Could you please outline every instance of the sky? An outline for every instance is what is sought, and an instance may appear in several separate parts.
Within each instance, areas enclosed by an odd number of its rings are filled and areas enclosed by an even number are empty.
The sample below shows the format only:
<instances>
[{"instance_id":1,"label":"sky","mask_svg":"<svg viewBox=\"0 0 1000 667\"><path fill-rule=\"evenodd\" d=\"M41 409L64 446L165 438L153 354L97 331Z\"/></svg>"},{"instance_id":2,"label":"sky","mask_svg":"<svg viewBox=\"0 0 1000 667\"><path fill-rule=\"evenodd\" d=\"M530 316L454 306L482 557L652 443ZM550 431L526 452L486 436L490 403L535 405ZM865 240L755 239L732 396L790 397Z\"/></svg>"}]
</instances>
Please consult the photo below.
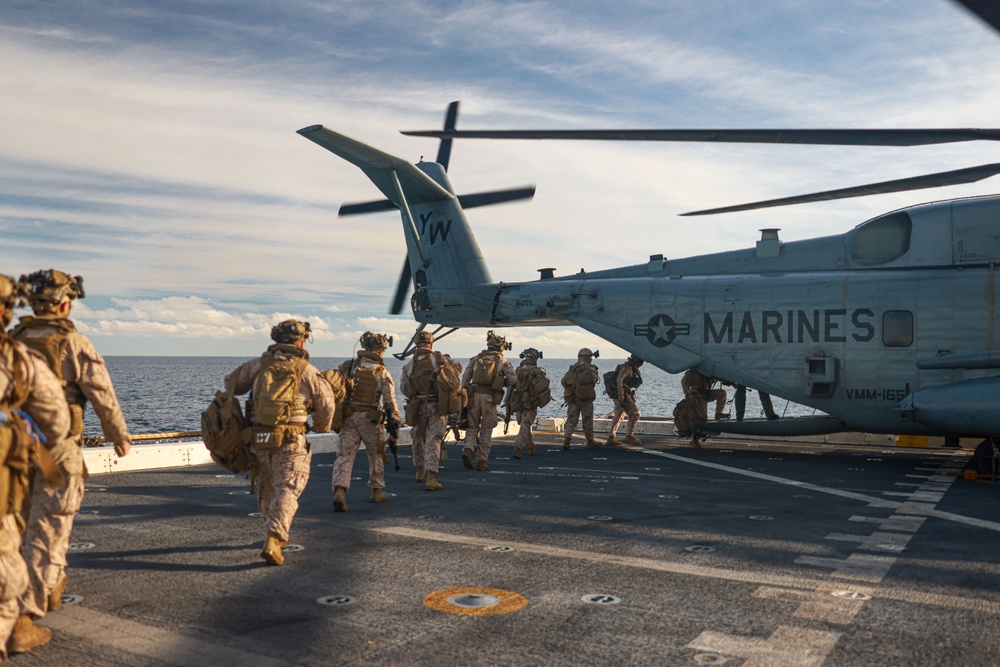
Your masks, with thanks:
<instances>
[{"instance_id":1,"label":"sky","mask_svg":"<svg viewBox=\"0 0 1000 667\"><path fill-rule=\"evenodd\" d=\"M314 356L351 356L366 329L394 334L397 351L416 328L410 314L387 314L405 250L398 212L337 218L340 204L382 198L360 170L295 134L298 129L318 123L412 160L436 156L437 140L402 136L400 130L440 128L448 102L462 101L458 128L678 128L999 127L1000 37L964 8L948 0L622 0L618 2L358 0L62 0L57 4L9 0L0 9L0 272L15 276L50 267L84 277L87 297L75 303L72 318L104 355L256 356L268 343L271 324L292 317L312 323ZM911 148L464 140L454 145L448 174L459 193L536 184L535 199L467 212L495 280L534 280L538 267L557 267L556 274L643 263L654 252L673 258L754 246L761 228L777 227L786 241L840 233L886 211L925 201L998 192L1000 181L706 217L680 218L681 212L812 192L996 162L995 146L982 142ZM580 346L600 347L605 358L617 350L573 326L506 330L516 349L534 345L550 358L573 357ZM483 349L485 330L469 329L454 333L440 349L464 356Z\"/></svg>"}]
</instances>

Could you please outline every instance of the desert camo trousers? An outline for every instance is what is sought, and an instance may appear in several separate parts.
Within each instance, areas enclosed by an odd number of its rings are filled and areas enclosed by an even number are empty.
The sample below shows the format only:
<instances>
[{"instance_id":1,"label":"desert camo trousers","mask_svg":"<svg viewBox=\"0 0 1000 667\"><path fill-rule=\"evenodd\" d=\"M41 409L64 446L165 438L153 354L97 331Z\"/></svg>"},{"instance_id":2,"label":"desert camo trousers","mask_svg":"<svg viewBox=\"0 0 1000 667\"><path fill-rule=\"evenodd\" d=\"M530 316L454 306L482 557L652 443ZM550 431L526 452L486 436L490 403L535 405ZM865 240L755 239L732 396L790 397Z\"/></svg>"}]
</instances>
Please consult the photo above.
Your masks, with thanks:
<instances>
[{"instance_id":1,"label":"desert camo trousers","mask_svg":"<svg viewBox=\"0 0 1000 667\"><path fill-rule=\"evenodd\" d=\"M29 578L27 568L21 554L21 539L14 515L8 514L0 520L0 664L7 658L6 645L20 614L19 599L29 584Z\"/></svg>"},{"instance_id":2,"label":"desert camo trousers","mask_svg":"<svg viewBox=\"0 0 1000 667\"><path fill-rule=\"evenodd\" d=\"M306 487L309 478L311 458L311 450L304 435L298 435L294 441L283 445L278 450L264 451L255 451L258 467L258 505L267 533L272 533L279 539L286 542L289 538L290 528L299 505L298 500Z\"/></svg>"},{"instance_id":3,"label":"desert camo trousers","mask_svg":"<svg viewBox=\"0 0 1000 667\"><path fill-rule=\"evenodd\" d=\"M517 414L517 422L519 426L519 430L514 443L515 448L520 449L526 446L533 444L531 429L537 415L538 408L522 409Z\"/></svg>"},{"instance_id":4,"label":"desert camo trousers","mask_svg":"<svg viewBox=\"0 0 1000 667\"><path fill-rule=\"evenodd\" d=\"M493 429L497 426L499 419L495 404L490 393L473 392L467 411L468 421L468 427L464 444L464 449L473 449L478 446L476 458L478 462L487 462L489 455Z\"/></svg>"},{"instance_id":5,"label":"desert camo trousers","mask_svg":"<svg viewBox=\"0 0 1000 667\"><path fill-rule=\"evenodd\" d=\"M447 430L447 416L440 416L437 400L425 400L420 408L418 420L413 429L412 434L414 464L418 468L422 467L427 471L437 473L439 469L440 449Z\"/></svg>"},{"instance_id":6,"label":"desert camo trousers","mask_svg":"<svg viewBox=\"0 0 1000 667\"><path fill-rule=\"evenodd\" d=\"M585 437L589 441L594 439L594 401L567 402L567 416L564 429L564 434L565 438L570 438L577 425L578 421L582 418L582 426Z\"/></svg>"},{"instance_id":7,"label":"desert camo trousers","mask_svg":"<svg viewBox=\"0 0 1000 667\"><path fill-rule=\"evenodd\" d=\"M339 486L349 489L354 461L362 442L364 443L368 460L369 475L368 486L374 489L384 488L384 465L382 457L385 448L382 427L373 422L366 411L360 411L345 418L339 436L336 459L333 472L333 489Z\"/></svg>"},{"instance_id":8,"label":"desert camo trousers","mask_svg":"<svg viewBox=\"0 0 1000 667\"><path fill-rule=\"evenodd\" d=\"M23 542L22 553L29 575L29 585L20 598L21 613L27 614L36 620L44 617L48 610L48 596L58 583L67 565L67 556L75 514L80 509L84 494L84 482L82 474L71 474L64 465L59 464L66 481L65 487L51 488L41 470L35 472L26 529Z\"/></svg>"},{"instance_id":9,"label":"desert camo trousers","mask_svg":"<svg viewBox=\"0 0 1000 667\"><path fill-rule=\"evenodd\" d=\"M626 437L633 436L635 429L641 415L635 403L632 399L627 398L623 401L614 399L614 409L612 421L610 428L610 438L615 436L620 425L627 414L628 420L626 431Z\"/></svg>"}]
</instances>

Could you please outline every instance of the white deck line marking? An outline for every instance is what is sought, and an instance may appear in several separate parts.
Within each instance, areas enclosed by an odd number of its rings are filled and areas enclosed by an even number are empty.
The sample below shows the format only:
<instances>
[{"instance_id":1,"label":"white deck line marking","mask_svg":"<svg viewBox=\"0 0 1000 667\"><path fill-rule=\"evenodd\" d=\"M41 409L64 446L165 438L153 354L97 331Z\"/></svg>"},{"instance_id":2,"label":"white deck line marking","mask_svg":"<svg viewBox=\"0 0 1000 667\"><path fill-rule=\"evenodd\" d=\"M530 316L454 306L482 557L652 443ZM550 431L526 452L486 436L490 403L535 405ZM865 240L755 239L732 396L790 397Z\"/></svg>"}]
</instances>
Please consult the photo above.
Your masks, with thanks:
<instances>
[{"instance_id":1,"label":"white deck line marking","mask_svg":"<svg viewBox=\"0 0 1000 667\"><path fill-rule=\"evenodd\" d=\"M709 631L704 631L694 640L688 644L687 648L713 652L747 659L743 663L743 667L820 667L842 634L782 625L777 628L770 638L766 639Z\"/></svg>"},{"instance_id":2,"label":"white deck line marking","mask_svg":"<svg viewBox=\"0 0 1000 667\"><path fill-rule=\"evenodd\" d=\"M136 655L179 667L218 667L222 665L239 665L243 667L292 667L292 663L239 649L220 646L216 643L187 636L155 626L142 624L92 609L74 605L65 607L57 614L50 614L45 617L43 624L60 633L82 637L94 642Z\"/></svg>"},{"instance_id":3,"label":"white deck line marking","mask_svg":"<svg viewBox=\"0 0 1000 667\"><path fill-rule=\"evenodd\" d=\"M916 503L891 501L886 499L794 480L705 461L701 461L668 453L651 450L638 450L650 455L714 469L734 474L794 487L832 495L867 503L872 507L895 509L905 509L907 513L937 518L1000 532L1000 523L956 514L939 510Z\"/></svg>"},{"instance_id":4,"label":"white deck line marking","mask_svg":"<svg viewBox=\"0 0 1000 667\"><path fill-rule=\"evenodd\" d=\"M759 573L739 570L691 565L677 562L583 551L523 542L514 542L505 539L501 542L521 551L560 558L569 558L603 564L630 567L737 582L806 590L828 589L831 584L830 580L786 575ZM888 587L878 588L869 584L856 582L849 585L851 589L876 597L923 605L972 610L1000 616L1000 601L951 595L925 593ZM371 528L374 532L411 538L480 547L493 546L499 542L496 538L482 538L396 526ZM875 556L853 556L854 565L894 559Z\"/></svg>"}]
</instances>

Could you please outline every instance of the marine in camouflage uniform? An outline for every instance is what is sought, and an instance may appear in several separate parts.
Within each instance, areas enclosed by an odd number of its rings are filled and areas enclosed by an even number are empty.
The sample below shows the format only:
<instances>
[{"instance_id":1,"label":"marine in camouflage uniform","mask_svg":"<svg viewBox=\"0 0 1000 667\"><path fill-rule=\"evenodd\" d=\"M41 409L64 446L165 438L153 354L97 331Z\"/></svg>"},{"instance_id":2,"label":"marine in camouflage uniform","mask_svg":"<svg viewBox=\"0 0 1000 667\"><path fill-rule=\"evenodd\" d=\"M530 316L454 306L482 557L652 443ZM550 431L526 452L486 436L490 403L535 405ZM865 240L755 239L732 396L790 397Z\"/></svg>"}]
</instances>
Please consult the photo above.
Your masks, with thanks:
<instances>
[{"instance_id":1,"label":"marine in camouflage uniform","mask_svg":"<svg viewBox=\"0 0 1000 667\"><path fill-rule=\"evenodd\" d=\"M682 376L681 384L684 395L694 401L703 420L707 422L707 403L715 401L715 411L714 420L728 418L729 414L724 412L725 407L728 397L724 389L713 389L714 379L694 369L690 369Z\"/></svg>"},{"instance_id":2,"label":"marine in camouflage uniform","mask_svg":"<svg viewBox=\"0 0 1000 667\"><path fill-rule=\"evenodd\" d=\"M51 369L62 382L70 414L70 435L53 455L66 480L65 487L54 488L47 484L41 471L36 472L30 502L23 551L32 584L21 598L21 612L36 620L43 618L47 612L61 609L61 596L67 585L67 557L74 517L83 501L85 469L82 452L85 408L88 402L93 406L106 439L113 443L118 456L127 456L131 445L129 433L104 360L87 338L78 332L69 317L74 299L85 297L81 276L72 277L60 271L49 269L22 276L21 281L34 316L23 317L11 333L12 337L44 355Z\"/></svg>"},{"instance_id":3,"label":"marine in camouflage uniform","mask_svg":"<svg viewBox=\"0 0 1000 667\"><path fill-rule=\"evenodd\" d=\"M276 361L303 360L307 362L303 369L287 430L278 448L253 445L256 464L259 508L267 534L261 556L269 565L281 565L284 559L281 550L288 542L291 525L298 508L298 500L308 483L311 460L311 450L305 434L307 413L311 413L313 418L313 430L318 433L328 432L332 424L335 408L333 393L328 382L308 360L309 356L304 347L311 331L308 323L288 319L271 328L271 338L276 342L268 347L262 358L252 359L235 370L236 380L234 394L245 394L253 387L258 395L257 380L261 373L265 358L269 355ZM231 375L224 381L228 387Z\"/></svg>"},{"instance_id":4,"label":"marine in camouflage uniform","mask_svg":"<svg viewBox=\"0 0 1000 667\"><path fill-rule=\"evenodd\" d=\"M47 365L45 359L9 337L6 333L21 287L8 277L0 275L0 396L0 410L16 408L25 411L38 426L46 439L46 447L50 453L62 453L66 448L70 422L69 410L61 384ZM29 588L29 573L22 554L22 539L23 517L18 515L16 507L7 507L7 512L0 516L0 664L6 659L8 653L22 653L48 642L52 638L50 629L33 625L32 617L21 613L20 599Z\"/></svg>"},{"instance_id":5,"label":"marine in camouflage uniform","mask_svg":"<svg viewBox=\"0 0 1000 667\"><path fill-rule=\"evenodd\" d=\"M442 444L447 431L448 415L440 415L437 386L435 379L440 364L454 363L445 355L433 352L433 333L420 331L416 336L416 347L411 360L404 365L401 378L401 386L407 399L407 421L411 427L413 458L416 467L415 480L420 483L426 478L425 489L433 491L444 488L437 479Z\"/></svg>"},{"instance_id":6,"label":"marine in camouflage uniform","mask_svg":"<svg viewBox=\"0 0 1000 667\"><path fill-rule=\"evenodd\" d=\"M354 461L361 443L365 444L369 470L370 503L386 502L383 455L385 450L384 419L401 420L395 396L394 381L384 365L382 355L392 340L386 336L366 331L359 340L364 350L358 351L356 359L345 361L339 368L352 386L345 400L345 413L340 433L333 475L334 511L347 512L346 495L349 490Z\"/></svg>"},{"instance_id":7,"label":"marine in camouflage uniform","mask_svg":"<svg viewBox=\"0 0 1000 667\"><path fill-rule=\"evenodd\" d=\"M641 441L634 436L634 432L641 415L635 400L635 390L642 382L639 368L645 361L633 354L628 358L626 363L621 365L616 378L617 397L613 397L614 409L610 431L607 441L607 445L622 446L621 442L617 440L616 435L619 426L625 417L628 417L625 440L625 444L641 445Z\"/></svg>"},{"instance_id":8,"label":"marine in camouflage uniform","mask_svg":"<svg viewBox=\"0 0 1000 667\"><path fill-rule=\"evenodd\" d=\"M488 460L491 447L492 432L498 423L497 404L502 401L504 388L515 383L516 375L512 365L503 356L502 351L509 348L505 338L489 331L487 335L487 349L471 359L463 375L462 383L469 395L469 402L467 410L468 426L463 448L462 460L466 468L483 471L489 469ZM476 367L480 360L496 361L498 378L494 378L495 384L491 385L475 382Z\"/></svg>"},{"instance_id":9,"label":"marine in camouflage uniform","mask_svg":"<svg viewBox=\"0 0 1000 667\"><path fill-rule=\"evenodd\" d=\"M563 449L570 449L571 445L572 434L581 418L583 431L589 448L596 448L604 444L594 439L594 398L596 398L596 390L593 398L587 399L579 397L576 387L579 373L588 373L591 377L594 389L600 384L600 374L597 366L592 363L595 354L588 348L582 348L578 353L578 360L576 364L572 365L560 382L564 389L564 398L567 409L567 417L565 423Z\"/></svg>"},{"instance_id":10,"label":"marine in camouflage uniform","mask_svg":"<svg viewBox=\"0 0 1000 667\"><path fill-rule=\"evenodd\" d=\"M528 348L520 354L522 360L515 372L516 382L508 388L504 402L509 410L511 409L511 399L516 394L520 394L521 398L519 407L516 411L516 417L519 428L514 444L513 458L522 459L522 451L526 446L533 457L537 451L537 446L533 441L531 429L536 419L539 406L530 404L525 385L529 382L531 370L537 369L537 363L543 354L535 348Z\"/></svg>"}]
</instances>

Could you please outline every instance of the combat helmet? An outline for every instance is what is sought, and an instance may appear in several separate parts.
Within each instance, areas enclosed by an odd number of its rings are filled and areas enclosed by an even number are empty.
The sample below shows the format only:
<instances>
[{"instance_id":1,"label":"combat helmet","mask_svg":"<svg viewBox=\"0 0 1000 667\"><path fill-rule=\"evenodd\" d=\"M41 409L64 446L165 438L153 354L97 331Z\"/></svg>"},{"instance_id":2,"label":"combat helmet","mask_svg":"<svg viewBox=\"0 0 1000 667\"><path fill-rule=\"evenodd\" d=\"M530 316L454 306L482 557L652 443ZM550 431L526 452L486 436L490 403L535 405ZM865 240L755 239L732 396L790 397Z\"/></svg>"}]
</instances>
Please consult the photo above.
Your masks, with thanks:
<instances>
[{"instance_id":1,"label":"combat helmet","mask_svg":"<svg viewBox=\"0 0 1000 667\"><path fill-rule=\"evenodd\" d=\"M634 354L630 354L627 360L630 364L638 368L645 363L643 359Z\"/></svg>"},{"instance_id":2,"label":"combat helmet","mask_svg":"<svg viewBox=\"0 0 1000 667\"><path fill-rule=\"evenodd\" d=\"M512 343L508 343L504 337L497 334L492 330L487 331L487 348L491 350L496 350L503 351L512 349Z\"/></svg>"},{"instance_id":3,"label":"combat helmet","mask_svg":"<svg viewBox=\"0 0 1000 667\"><path fill-rule=\"evenodd\" d=\"M535 348L528 348L520 353L519 358L534 361L543 358L543 353Z\"/></svg>"},{"instance_id":4,"label":"combat helmet","mask_svg":"<svg viewBox=\"0 0 1000 667\"><path fill-rule=\"evenodd\" d=\"M578 353L578 358L599 358L599 350L593 351L588 348L581 348Z\"/></svg>"},{"instance_id":5,"label":"combat helmet","mask_svg":"<svg viewBox=\"0 0 1000 667\"><path fill-rule=\"evenodd\" d=\"M63 302L85 297L85 292L83 286L83 279L80 275L72 277L65 273L54 269L37 271L27 276L22 275L19 281L24 287L27 300L33 307L37 305L57 305Z\"/></svg>"},{"instance_id":6,"label":"combat helmet","mask_svg":"<svg viewBox=\"0 0 1000 667\"><path fill-rule=\"evenodd\" d=\"M377 333L369 332L362 334L359 340L362 347L369 351L381 353L391 346L393 342L392 336L388 336Z\"/></svg>"},{"instance_id":7,"label":"combat helmet","mask_svg":"<svg viewBox=\"0 0 1000 667\"><path fill-rule=\"evenodd\" d=\"M287 319L272 327L271 332L271 337L275 342L285 344L294 344L301 340L309 337L312 332L311 327L309 322L303 322L293 319Z\"/></svg>"},{"instance_id":8,"label":"combat helmet","mask_svg":"<svg viewBox=\"0 0 1000 667\"><path fill-rule=\"evenodd\" d=\"M416 333L414 337L414 341L415 345L419 346L424 345L432 345L434 341L434 336L432 332L421 331Z\"/></svg>"},{"instance_id":9,"label":"combat helmet","mask_svg":"<svg viewBox=\"0 0 1000 667\"><path fill-rule=\"evenodd\" d=\"M13 278L0 273L0 301L3 305L4 311L0 317L0 324L2 324L2 330L0 334L4 333L13 318L15 308L24 304L23 288L23 284L19 282L15 282Z\"/></svg>"}]
</instances>

